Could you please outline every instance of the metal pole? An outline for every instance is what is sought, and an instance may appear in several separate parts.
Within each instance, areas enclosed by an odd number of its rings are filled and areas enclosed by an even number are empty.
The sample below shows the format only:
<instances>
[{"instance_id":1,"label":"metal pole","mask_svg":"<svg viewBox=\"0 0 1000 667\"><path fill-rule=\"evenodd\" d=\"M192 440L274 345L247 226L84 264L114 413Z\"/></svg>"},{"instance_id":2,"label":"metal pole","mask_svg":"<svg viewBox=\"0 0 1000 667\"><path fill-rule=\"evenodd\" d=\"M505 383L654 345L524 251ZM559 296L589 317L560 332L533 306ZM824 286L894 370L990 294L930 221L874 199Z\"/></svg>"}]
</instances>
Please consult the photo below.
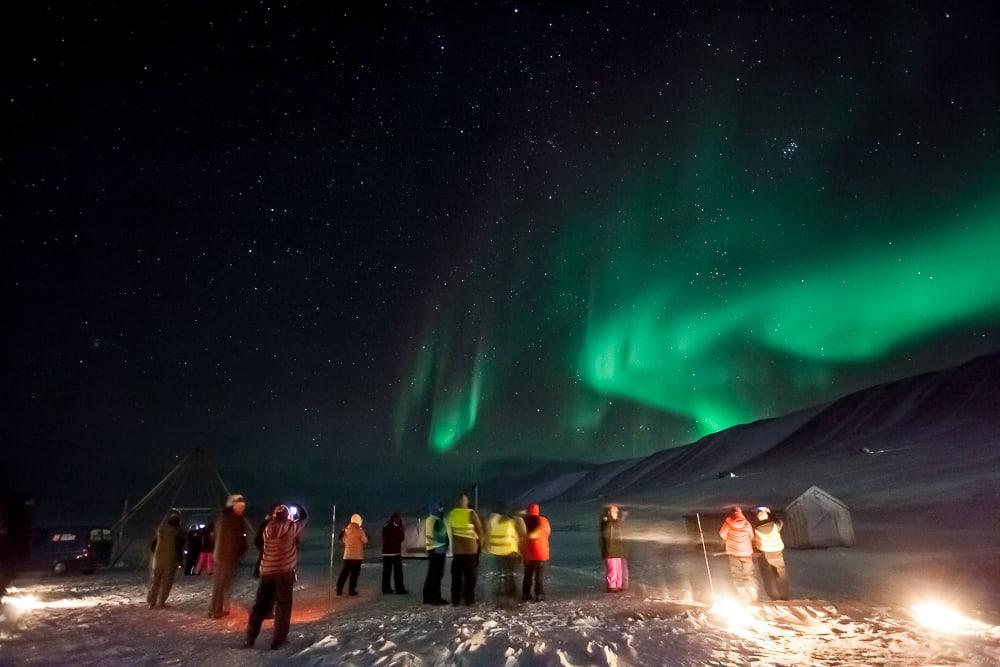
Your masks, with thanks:
<instances>
[{"instance_id":1,"label":"metal pole","mask_svg":"<svg viewBox=\"0 0 1000 667\"><path fill-rule=\"evenodd\" d=\"M705 543L700 517L700 513L696 513L696 515L703 553L711 591L713 606L716 601L716 596L707 554L707 549Z\"/></svg>"},{"instance_id":2,"label":"metal pole","mask_svg":"<svg viewBox=\"0 0 1000 667\"><path fill-rule=\"evenodd\" d=\"M477 483L474 487L474 508L478 513L479 505L479 489Z\"/></svg>"},{"instance_id":3,"label":"metal pole","mask_svg":"<svg viewBox=\"0 0 1000 667\"><path fill-rule=\"evenodd\" d=\"M190 461L191 453L188 453L153 488L135 505L114 524L110 529L112 532L119 531L123 531L124 527L139 510L153 497ZM121 548L115 547L118 551L117 555L113 553L108 567L113 568L123 556L127 545Z\"/></svg>"},{"instance_id":4,"label":"metal pole","mask_svg":"<svg viewBox=\"0 0 1000 667\"><path fill-rule=\"evenodd\" d=\"M125 498L123 502L123 507L121 519L119 520L118 543L120 545L124 542L125 532L125 525L124 521L128 514L129 508L129 499Z\"/></svg>"},{"instance_id":5,"label":"metal pole","mask_svg":"<svg viewBox=\"0 0 1000 667\"><path fill-rule=\"evenodd\" d=\"M112 528L112 530L121 528L122 524L126 522L151 498L189 461L190 454L188 454L157 484L135 505L127 515L122 517Z\"/></svg>"}]
</instances>

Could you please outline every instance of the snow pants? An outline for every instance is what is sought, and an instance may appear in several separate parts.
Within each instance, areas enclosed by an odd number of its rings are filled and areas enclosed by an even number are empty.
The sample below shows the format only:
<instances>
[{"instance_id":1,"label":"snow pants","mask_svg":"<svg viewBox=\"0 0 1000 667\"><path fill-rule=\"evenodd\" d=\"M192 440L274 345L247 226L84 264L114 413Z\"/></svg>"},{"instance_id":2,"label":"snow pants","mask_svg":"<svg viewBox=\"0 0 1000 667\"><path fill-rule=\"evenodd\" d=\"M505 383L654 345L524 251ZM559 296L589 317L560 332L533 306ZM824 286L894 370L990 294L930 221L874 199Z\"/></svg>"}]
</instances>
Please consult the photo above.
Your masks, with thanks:
<instances>
[{"instance_id":1,"label":"snow pants","mask_svg":"<svg viewBox=\"0 0 1000 667\"><path fill-rule=\"evenodd\" d=\"M213 575L212 595L209 614L214 618L219 618L226 614L229 610L230 596L232 584L236 571L235 564L221 563L218 562L214 564L215 568Z\"/></svg>"},{"instance_id":2,"label":"snow pants","mask_svg":"<svg viewBox=\"0 0 1000 667\"><path fill-rule=\"evenodd\" d=\"M498 602L512 601L516 601L517 593L516 574L521 564L521 557L517 552L509 555L497 557L499 572L497 595Z\"/></svg>"},{"instance_id":3,"label":"snow pants","mask_svg":"<svg viewBox=\"0 0 1000 667\"><path fill-rule=\"evenodd\" d=\"M628 586L628 570L627 559L618 557L605 559L606 567L606 583L608 592L613 592L625 590Z\"/></svg>"},{"instance_id":4,"label":"snow pants","mask_svg":"<svg viewBox=\"0 0 1000 667\"><path fill-rule=\"evenodd\" d=\"M752 557L740 557L729 555L730 570L732 581L738 598L745 603L757 602L758 597L758 589L757 576Z\"/></svg>"},{"instance_id":5,"label":"snow pants","mask_svg":"<svg viewBox=\"0 0 1000 667\"><path fill-rule=\"evenodd\" d=\"M427 573L423 589L423 602L429 604L433 604L442 601L441 590L441 585L444 574L446 558L446 554L442 553L428 553L428 566Z\"/></svg>"},{"instance_id":6,"label":"snow pants","mask_svg":"<svg viewBox=\"0 0 1000 667\"><path fill-rule=\"evenodd\" d=\"M349 593L353 594L356 593L358 581L361 572L362 560L358 559L345 559L337 581L336 588L338 594L342 594L346 582L349 587Z\"/></svg>"},{"instance_id":7,"label":"snow pants","mask_svg":"<svg viewBox=\"0 0 1000 667\"><path fill-rule=\"evenodd\" d=\"M213 552L201 552L195 570L195 574L199 575L203 573L213 574Z\"/></svg>"},{"instance_id":8,"label":"snow pants","mask_svg":"<svg viewBox=\"0 0 1000 667\"><path fill-rule=\"evenodd\" d=\"M197 571L197 566L201 556L200 552L188 552L185 557L184 574L187 575L194 575Z\"/></svg>"},{"instance_id":9,"label":"snow pants","mask_svg":"<svg viewBox=\"0 0 1000 667\"><path fill-rule=\"evenodd\" d=\"M461 602L471 606L475 601L475 590L478 576L479 554L455 554L453 558L451 568L451 601L453 605L457 605Z\"/></svg>"},{"instance_id":10,"label":"snow pants","mask_svg":"<svg viewBox=\"0 0 1000 667\"><path fill-rule=\"evenodd\" d=\"M544 585L543 578L545 567L548 561L530 560L526 560L524 564L524 577L522 585L522 600L530 600L532 597L532 589L534 594L534 599L540 601L544 599Z\"/></svg>"},{"instance_id":11,"label":"snow pants","mask_svg":"<svg viewBox=\"0 0 1000 667\"><path fill-rule=\"evenodd\" d=\"M789 585L785 563L783 557L783 552L764 552L755 555L765 591L771 600L789 600Z\"/></svg>"},{"instance_id":12,"label":"snow pants","mask_svg":"<svg viewBox=\"0 0 1000 667\"><path fill-rule=\"evenodd\" d=\"M293 598L293 590L295 578L294 572L286 572L277 574L261 576L255 600L250 614L246 632L246 640L248 645L252 646L260 632L263 621L274 609L274 629L272 639L272 648L277 647L284 643L289 632Z\"/></svg>"},{"instance_id":13,"label":"snow pants","mask_svg":"<svg viewBox=\"0 0 1000 667\"><path fill-rule=\"evenodd\" d=\"M151 574L151 582L149 591L147 597L147 602L150 608L159 607L163 607L170 593L173 584L177 569L176 565L175 567L158 568L154 567Z\"/></svg>"},{"instance_id":14,"label":"snow pants","mask_svg":"<svg viewBox=\"0 0 1000 667\"><path fill-rule=\"evenodd\" d=\"M405 593L406 589L403 580L403 564L401 555L382 556L382 594Z\"/></svg>"}]
</instances>

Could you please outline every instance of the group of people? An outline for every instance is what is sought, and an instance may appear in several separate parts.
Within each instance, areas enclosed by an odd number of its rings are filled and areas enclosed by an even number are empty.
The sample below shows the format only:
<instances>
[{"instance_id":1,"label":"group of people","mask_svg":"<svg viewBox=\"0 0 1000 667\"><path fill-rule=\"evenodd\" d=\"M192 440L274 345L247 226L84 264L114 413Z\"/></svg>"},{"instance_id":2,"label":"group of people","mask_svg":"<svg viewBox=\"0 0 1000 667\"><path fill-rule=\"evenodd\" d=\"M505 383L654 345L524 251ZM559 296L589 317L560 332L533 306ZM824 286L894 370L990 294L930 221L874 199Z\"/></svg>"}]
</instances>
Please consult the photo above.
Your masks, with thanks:
<instances>
[{"instance_id":1,"label":"group of people","mask_svg":"<svg viewBox=\"0 0 1000 667\"><path fill-rule=\"evenodd\" d=\"M184 574L188 576L205 574L210 576L213 572L214 552L214 523L192 525L188 531L185 547Z\"/></svg>"},{"instance_id":2,"label":"group of people","mask_svg":"<svg viewBox=\"0 0 1000 667\"><path fill-rule=\"evenodd\" d=\"M277 504L271 508L258 530L255 540L260 553L253 573L260 579L246 630L246 646L253 646L265 618L274 618L273 649L285 644L289 630L292 607L292 595L297 565L299 541L307 519L305 508ZM213 581L208 617L217 619L228 615L232 582L247 547L246 500L241 494L233 494L227 499L226 506L215 522L211 531L204 533L214 535L207 567L212 569ZM184 547L189 538L182 529L180 513L172 512L158 528L151 545L151 582L146 601L151 609L165 607L177 571L181 565Z\"/></svg>"},{"instance_id":3,"label":"group of people","mask_svg":"<svg viewBox=\"0 0 1000 667\"><path fill-rule=\"evenodd\" d=\"M759 599L758 571L769 599L786 601L789 597L789 583L783 554L784 546L781 536L782 522L773 518L771 510L766 507L758 507L756 515L758 524L754 527L741 510L737 505L724 521L718 533L725 542L733 584L738 596L745 602L755 602Z\"/></svg>"},{"instance_id":4,"label":"group of people","mask_svg":"<svg viewBox=\"0 0 1000 667\"><path fill-rule=\"evenodd\" d=\"M536 503L529 504L522 512L513 512L504 504L499 505L484 524L477 511L469 507L469 498L461 494L450 511L440 502L430 504L424 523L424 545L428 564L423 589L423 603L430 605L474 605L481 557L485 553L498 573L497 600L503 605L517 601L538 602L545 600L545 573L550 554L551 525ZM620 592L628 588L628 563L622 527L625 515L617 505L606 506L600 520L601 552L605 565L606 591ZM402 552L405 533L400 515L396 513L382 526L382 594L408 593L403 581ZM337 595L342 595L346 584L350 595L356 595L358 578L368 537L362 526L362 517L356 513L340 535L345 548L343 565L336 587ZM452 553L450 592L450 601L441 595L448 552ZM519 570L523 573L519 591L516 580Z\"/></svg>"},{"instance_id":5,"label":"group of people","mask_svg":"<svg viewBox=\"0 0 1000 667\"><path fill-rule=\"evenodd\" d=\"M429 560L423 595L424 603L432 605L448 604L441 594L445 556L450 547L452 553L450 599L452 605L474 605L481 553L485 552L494 562L499 572L497 596L501 603L513 602L517 596L516 573L522 568L523 574L520 596L523 601L543 601L545 594L544 581L545 567L550 558L549 538L551 526L537 504L530 504L523 513L513 513L503 504L489 517L485 527L476 511L470 507L467 496L462 495L446 514L442 504L433 507L425 521L425 546Z\"/></svg>"},{"instance_id":6,"label":"group of people","mask_svg":"<svg viewBox=\"0 0 1000 667\"><path fill-rule=\"evenodd\" d=\"M187 535L181 527L181 514L173 511L158 528L150 546L151 552L150 564L151 582L146 601L151 609L165 607L178 568L183 566L186 574L197 574L204 572L212 575L212 594L208 615L212 618L221 618L229 614L229 595L233 579L246 548L246 503L243 495L235 494L227 499L226 506L214 524L204 529L197 529L195 536ZM192 567L192 556L196 552L199 557ZM188 552L185 560L185 544Z\"/></svg>"},{"instance_id":7,"label":"group of people","mask_svg":"<svg viewBox=\"0 0 1000 667\"><path fill-rule=\"evenodd\" d=\"M518 513L501 504L484 523L463 494L447 512L442 502L432 504L424 521L424 547L428 561L423 590L423 603L430 605L474 605L481 555L489 556L498 574L497 601L502 605L516 603L518 597L517 574L523 572L519 598L527 603L545 600L545 574L550 555L551 525L535 503ZM254 646L264 619L274 617L273 649L285 644L289 630L300 539L308 517L303 507L273 505L255 536L259 554L254 573L260 580L246 630L246 646ZM755 558L768 595L773 599L788 599L788 584L781 537L782 522L773 519L768 508L757 508L758 525L753 526L736 506L718 531L730 560L730 569L736 591L747 603L758 600ZM245 498L239 494L231 496L214 526L213 563L213 589L208 616L218 619L228 614L230 584L246 548ZM152 546L151 583L147 600L151 609L165 606L187 538L180 526L180 515L172 514L158 529ZM600 519L601 554L605 562L606 591L619 592L628 588L628 564L623 531L624 512L614 504L605 507ZM406 534L400 514L394 512L382 527L382 594L407 594L402 563ZM365 549L369 539L360 514L354 514L338 536L343 545L343 565L335 586L337 595L356 595ZM452 553L450 601L441 596L447 553Z\"/></svg>"},{"instance_id":8,"label":"group of people","mask_svg":"<svg viewBox=\"0 0 1000 667\"><path fill-rule=\"evenodd\" d=\"M512 513L502 506L490 516L485 526L476 511L469 507L469 497L462 495L447 513L442 503L432 503L424 523L424 544L428 565L423 588L423 602L429 605L445 605L450 603L441 595L447 553L452 552L450 604L474 605L481 553L495 559L500 573L499 597L506 601L517 597L516 572L523 566L522 601L540 601L544 599L544 569L549 557L550 525L537 504L529 505L523 515ZM382 594L408 594L403 577L402 559L405 531L400 514L394 513L382 527ZM357 586L368 538L361 515L355 513L339 535L344 547L342 568L336 583L336 594L342 595L346 585L349 595L357 595Z\"/></svg>"}]
</instances>

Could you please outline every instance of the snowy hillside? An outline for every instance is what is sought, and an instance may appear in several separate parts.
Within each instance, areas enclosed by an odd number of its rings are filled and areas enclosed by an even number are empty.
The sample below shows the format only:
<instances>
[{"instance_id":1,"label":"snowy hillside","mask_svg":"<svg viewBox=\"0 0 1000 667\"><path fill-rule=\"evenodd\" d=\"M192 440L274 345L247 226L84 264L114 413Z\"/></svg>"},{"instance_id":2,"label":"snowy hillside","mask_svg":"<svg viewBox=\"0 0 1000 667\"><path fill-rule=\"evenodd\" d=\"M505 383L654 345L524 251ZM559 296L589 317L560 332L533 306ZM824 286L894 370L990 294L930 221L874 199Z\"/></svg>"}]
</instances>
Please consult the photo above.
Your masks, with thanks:
<instances>
[{"instance_id":1,"label":"snowy hillside","mask_svg":"<svg viewBox=\"0 0 1000 667\"><path fill-rule=\"evenodd\" d=\"M705 481L712 489L710 496L723 495L734 486L729 480L781 470L795 470L795 474L752 495L792 497L813 483L826 482L850 499L863 499L867 492L851 479L893 481L898 487L932 479L939 483L971 481L995 471L1000 449L1000 352L977 358L960 366L868 388L825 405L781 417L738 426L711 435L685 447L665 450L644 458L603 464L582 475L552 480L549 485L535 484L532 496L540 501L575 502L608 498L626 498L658 491L676 500L692 495L684 488Z\"/></svg>"}]
</instances>

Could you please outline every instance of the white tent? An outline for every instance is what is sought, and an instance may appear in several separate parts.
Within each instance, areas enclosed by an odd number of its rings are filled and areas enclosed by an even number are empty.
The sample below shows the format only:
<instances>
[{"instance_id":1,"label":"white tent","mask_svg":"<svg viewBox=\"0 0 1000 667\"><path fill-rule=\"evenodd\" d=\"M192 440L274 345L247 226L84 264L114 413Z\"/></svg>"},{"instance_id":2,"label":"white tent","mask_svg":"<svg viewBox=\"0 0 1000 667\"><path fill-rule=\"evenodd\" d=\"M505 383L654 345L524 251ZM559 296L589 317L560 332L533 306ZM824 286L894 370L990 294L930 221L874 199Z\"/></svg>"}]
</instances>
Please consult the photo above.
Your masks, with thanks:
<instances>
[{"instance_id":1,"label":"white tent","mask_svg":"<svg viewBox=\"0 0 1000 667\"><path fill-rule=\"evenodd\" d=\"M844 503L816 486L812 486L787 506L784 513L784 526L781 535L786 546L793 548L843 547L854 546L855 536L849 509Z\"/></svg>"}]
</instances>

